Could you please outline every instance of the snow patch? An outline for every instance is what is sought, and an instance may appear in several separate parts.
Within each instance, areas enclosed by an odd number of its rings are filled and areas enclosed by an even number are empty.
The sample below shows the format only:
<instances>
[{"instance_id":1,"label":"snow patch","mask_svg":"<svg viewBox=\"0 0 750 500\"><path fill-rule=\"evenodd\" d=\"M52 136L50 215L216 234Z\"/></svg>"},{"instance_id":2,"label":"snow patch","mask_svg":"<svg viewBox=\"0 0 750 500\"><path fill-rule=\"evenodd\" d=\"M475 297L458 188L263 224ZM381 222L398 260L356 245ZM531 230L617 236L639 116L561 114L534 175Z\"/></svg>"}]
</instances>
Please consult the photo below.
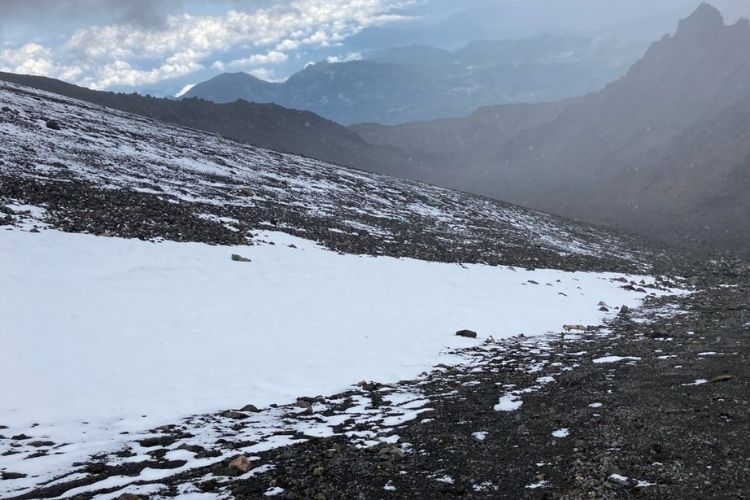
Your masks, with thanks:
<instances>
[{"instance_id":1,"label":"snow patch","mask_svg":"<svg viewBox=\"0 0 750 500\"><path fill-rule=\"evenodd\" d=\"M615 356L609 356L605 357L599 358L593 360L593 364L601 364L614 363L622 361L639 361L642 359L639 357L633 357L625 356L627 357Z\"/></svg>"},{"instance_id":2,"label":"snow patch","mask_svg":"<svg viewBox=\"0 0 750 500\"><path fill-rule=\"evenodd\" d=\"M552 432L552 436L556 438L565 438L569 436L570 434L569 429L565 428L561 428L563 429L559 429Z\"/></svg>"},{"instance_id":3,"label":"snow patch","mask_svg":"<svg viewBox=\"0 0 750 500\"><path fill-rule=\"evenodd\" d=\"M517 396L513 394L506 394L500 398L499 402L494 407L494 411L512 412L520 409L524 402Z\"/></svg>"},{"instance_id":4,"label":"snow patch","mask_svg":"<svg viewBox=\"0 0 750 500\"><path fill-rule=\"evenodd\" d=\"M482 431L478 432L471 433L473 434L472 435L476 440L481 442L485 440L488 434L488 432Z\"/></svg>"}]
</instances>

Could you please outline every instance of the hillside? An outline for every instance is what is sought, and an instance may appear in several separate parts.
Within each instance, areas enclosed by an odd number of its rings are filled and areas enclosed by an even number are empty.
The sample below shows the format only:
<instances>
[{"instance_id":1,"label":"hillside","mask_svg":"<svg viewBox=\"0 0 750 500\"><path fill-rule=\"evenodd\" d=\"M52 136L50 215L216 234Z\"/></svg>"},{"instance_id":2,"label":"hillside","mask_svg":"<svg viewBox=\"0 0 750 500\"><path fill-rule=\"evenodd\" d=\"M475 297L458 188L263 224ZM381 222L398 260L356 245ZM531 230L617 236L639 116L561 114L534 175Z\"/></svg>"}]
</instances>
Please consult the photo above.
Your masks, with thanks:
<instances>
[{"instance_id":1,"label":"hillside","mask_svg":"<svg viewBox=\"0 0 750 500\"><path fill-rule=\"evenodd\" d=\"M0 387L2 434L0 438L0 494L37 496L52 478L70 495L128 486L158 468L160 478L218 463L235 453L211 429L190 418L214 419L221 435L256 411L259 420L234 437L263 451L307 439L278 439L292 425L301 436L329 435L347 420L337 416L327 424L288 420L277 408L307 394L333 394L364 378L392 382L413 377L439 363L455 363L460 359L446 351L479 342L454 335L469 326L480 331L480 339L553 331L564 324L596 324L615 316L621 305L636 307L645 297L666 294L663 280L644 275L662 258L658 250L636 239L482 197L350 169L237 142L6 82L0 84L0 221L1 281L6 284L0 309L5 327L0 334L14 355L0 365L0 377L25 372L19 383ZM180 436L200 436L201 447L150 455L154 429L178 423L192 427ZM420 394L404 389L386 397L383 426L415 419ZM93 465L80 468L93 455L120 454L120 448L144 452L126 452L122 467L140 468L124 477L104 479ZM348 410L354 427L373 420L370 412L355 405ZM385 442L374 438L360 441L365 447ZM245 408L244 413L223 411L227 407Z\"/></svg>"},{"instance_id":2,"label":"hillside","mask_svg":"<svg viewBox=\"0 0 750 500\"><path fill-rule=\"evenodd\" d=\"M498 157L497 147L513 139L522 131L535 128L554 119L569 103L515 104L481 108L465 118L457 118L423 122L415 122L392 126L370 123L356 124L348 127L370 144L386 148L393 148L412 159L412 163L404 167L398 174L418 178L423 178L439 184L450 185L459 185L477 174L473 171L473 167L494 165Z\"/></svg>"},{"instance_id":3,"label":"hillside","mask_svg":"<svg viewBox=\"0 0 750 500\"><path fill-rule=\"evenodd\" d=\"M15 381L0 388L0 497L20 499L64 497L143 498L195 497L380 498L385 492L411 498L456 496L511 499L536 494L578 497L583 490L608 499L634 492L657 497L686 495L698 486L719 498L740 492L744 462L725 458L746 455L748 350L745 342L747 265L729 260L694 261L681 254L669 254L639 239L485 198L269 150L10 83L0 83L0 283L3 356L0 378ZM719 455L714 442L730 437Z\"/></svg>"},{"instance_id":4,"label":"hillside","mask_svg":"<svg viewBox=\"0 0 750 500\"><path fill-rule=\"evenodd\" d=\"M326 161L349 166L371 165L376 170L389 172L411 163L409 159L387 149L373 147L345 128L310 112L288 109L272 104L260 104L243 101L220 104L197 99L172 100L141 96L137 94L121 94L91 90L49 78L0 72L0 81L7 81L170 123L199 130L215 133L228 138L279 151L299 154Z\"/></svg>"},{"instance_id":5,"label":"hillside","mask_svg":"<svg viewBox=\"0 0 750 500\"><path fill-rule=\"evenodd\" d=\"M452 142L453 154L443 161L436 157L432 170L412 169L412 177L484 194L595 223L618 227L674 242L704 243L744 251L750 239L750 227L744 221L750 216L749 181L750 138L747 125L750 114L750 91L746 84L750 75L750 57L741 47L750 47L750 24L744 20L727 27L716 9L704 3L693 15L681 22L676 34L657 41L623 78L596 92L539 116L537 106L519 118L509 107L490 108L462 120L404 125L390 130L368 126L352 127L368 141L399 148L413 157L451 136L463 137L467 130L488 130L485 117L489 114L501 120L494 135L472 134L476 141Z\"/></svg>"},{"instance_id":6,"label":"hillside","mask_svg":"<svg viewBox=\"0 0 750 500\"><path fill-rule=\"evenodd\" d=\"M237 99L259 102L273 102L291 108L309 110L342 124L365 122L388 124L462 116L480 107L505 103L544 102L565 99L599 89L624 73L628 66L641 55L644 48L640 43L622 43L611 40L568 35L548 35L526 40L476 41L452 51L421 45L393 48L371 54L363 60L338 63L322 62L308 66L281 83L266 82L246 73L221 74L192 88L185 96L202 98L218 102L231 102Z\"/></svg>"}]
</instances>

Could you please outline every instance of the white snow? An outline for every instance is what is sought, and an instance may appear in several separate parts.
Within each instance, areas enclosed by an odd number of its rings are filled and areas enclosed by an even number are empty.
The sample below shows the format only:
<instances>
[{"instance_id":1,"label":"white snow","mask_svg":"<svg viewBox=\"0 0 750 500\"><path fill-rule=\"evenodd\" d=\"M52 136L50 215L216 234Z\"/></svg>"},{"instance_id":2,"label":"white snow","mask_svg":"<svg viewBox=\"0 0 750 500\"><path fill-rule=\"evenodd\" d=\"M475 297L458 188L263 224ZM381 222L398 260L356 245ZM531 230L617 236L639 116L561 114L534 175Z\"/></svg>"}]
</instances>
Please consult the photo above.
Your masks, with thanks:
<instances>
[{"instance_id":1,"label":"white snow","mask_svg":"<svg viewBox=\"0 0 750 500\"><path fill-rule=\"evenodd\" d=\"M299 395L336 394L358 380L395 381L414 377L438 363L456 363L462 359L449 350L481 343L486 337L545 334L570 323L599 324L605 316L596 305L601 299L636 307L640 296L621 289L604 274L545 270L527 271L477 265L460 266L412 260L341 255L285 233L263 233L260 238L277 243L242 247L222 247L194 243L148 242L44 230L36 234L16 230L0 232L0 317L4 318L0 336L0 378L15 382L0 385L0 422L14 434L22 432L58 443L71 443L45 458L29 460L0 456L0 465L30 475L17 483L29 485L62 471L91 454L118 449L140 432L193 415L253 404L260 407L294 401ZM382 426L394 427L431 411L421 394L400 395L404 407L381 418ZM249 453L293 443L290 439L262 440L279 426L264 421L247 429L261 443ZM210 465L215 460L195 460L176 471L145 470L139 479L157 480L193 467ZM339 421L330 420L301 428L307 436L328 436ZM523 405L519 397L513 394L502 397L495 410L514 411ZM480 333L478 340L456 337L454 332L467 327ZM106 487L126 486L139 478L112 477ZM556 284L551 287L522 286L528 279ZM233 252L253 259L250 263L232 262ZM383 441L366 436L358 441L365 447ZM104 485L99 484L82 488L81 493ZM579 293L557 294L580 287Z\"/></svg>"},{"instance_id":2,"label":"white snow","mask_svg":"<svg viewBox=\"0 0 750 500\"><path fill-rule=\"evenodd\" d=\"M564 438L568 437L570 433L568 428L559 429L552 432L552 436L556 438Z\"/></svg>"},{"instance_id":3,"label":"white snow","mask_svg":"<svg viewBox=\"0 0 750 500\"><path fill-rule=\"evenodd\" d=\"M549 481L543 480L526 486L526 489L534 490L537 489L545 488L549 485Z\"/></svg>"},{"instance_id":4,"label":"white snow","mask_svg":"<svg viewBox=\"0 0 750 500\"><path fill-rule=\"evenodd\" d=\"M494 411L499 411L510 412L518 410L523 404L523 401L517 396L513 394L506 394L500 398L499 402L494 407Z\"/></svg>"},{"instance_id":5,"label":"white snow","mask_svg":"<svg viewBox=\"0 0 750 500\"><path fill-rule=\"evenodd\" d=\"M476 440L480 441L480 442L485 440L488 434L488 432L482 431L478 432L476 432L472 433L472 435Z\"/></svg>"},{"instance_id":6,"label":"white snow","mask_svg":"<svg viewBox=\"0 0 750 500\"><path fill-rule=\"evenodd\" d=\"M176 98L180 98L182 97L190 91L197 84L186 84L180 91L173 96Z\"/></svg>"},{"instance_id":7,"label":"white snow","mask_svg":"<svg viewBox=\"0 0 750 500\"><path fill-rule=\"evenodd\" d=\"M81 427L81 422L108 427L113 432L154 425L194 413L251 403L260 406L289 401L303 394L332 393L359 379L386 381L411 377L440 361L443 349L478 342L453 336L455 331L467 327L481 332L480 336L508 337L520 331L540 334L560 327L565 321L601 322L595 303L602 299L635 305L636 297L591 274L576 273L577 282L561 271L518 271L482 266L462 267L417 261L340 255L321 249L310 242L279 233L265 235L278 244L229 249L207 245L169 242L155 243L46 231L39 234L7 231L0 233L3 331L4 348L0 377L17 383L2 385L0 419L5 425L43 424ZM558 287L524 287L520 284L531 278L552 282L562 280ZM559 296L557 290L581 285L587 295ZM231 262L231 252L252 258L252 263ZM507 401L514 410L521 402ZM297 251L285 246L294 242Z\"/></svg>"},{"instance_id":8,"label":"white snow","mask_svg":"<svg viewBox=\"0 0 750 500\"><path fill-rule=\"evenodd\" d=\"M589 405L590 408L602 408L603 406L603 404L598 402L596 402Z\"/></svg>"},{"instance_id":9,"label":"white snow","mask_svg":"<svg viewBox=\"0 0 750 500\"><path fill-rule=\"evenodd\" d=\"M703 385L709 382L708 381L707 379L696 379L693 383L681 384L684 386L694 386Z\"/></svg>"},{"instance_id":10,"label":"white snow","mask_svg":"<svg viewBox=\"0 0 750 500\"><path fill-rule=\"evenodd\" d=\"M623 361L639 361L642 359L638 357L632 357L628 356L624 357L618 356L609 356L605 357L599 358L593 360L593 364L600 364L613 363Z\"/></svg>"},{"instance_id":11,"label":"white snow","mask_svg":"<svg viewBox=\"0 0 750 500\"><path fill-rule=\"evenodd\" d=\"M472 489L476 492L480 492L487 491L494 486L492 482L490 481L483 481L482 483L474 484L472 485Z\"/></svg>"},{"instance_id":12,"label":"white snow","mask_svg":"<svg viewBox=\"0 0 750 500\"><path fill-rule=\"evenodd\" d=\"M609 477L610 480L617 482L623 483L627 483L629 481L629 477L623 476L619 474L611 474Z\"/></svg>"}]
</instances>

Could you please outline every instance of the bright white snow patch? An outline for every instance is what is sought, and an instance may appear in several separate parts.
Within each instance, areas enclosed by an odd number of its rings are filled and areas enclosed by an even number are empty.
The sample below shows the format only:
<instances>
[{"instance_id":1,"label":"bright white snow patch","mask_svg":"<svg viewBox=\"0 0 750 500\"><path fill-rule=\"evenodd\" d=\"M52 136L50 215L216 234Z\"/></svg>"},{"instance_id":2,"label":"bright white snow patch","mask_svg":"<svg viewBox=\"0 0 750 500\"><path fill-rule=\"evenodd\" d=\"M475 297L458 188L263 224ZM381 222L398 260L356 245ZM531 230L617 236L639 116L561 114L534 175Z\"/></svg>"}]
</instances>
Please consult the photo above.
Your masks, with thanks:
<instances>
[{"instance_id":1,"label":"bright white snow patch","mask_svg":"<svg viewBox=\"0 0 750 500\"><path fill-rule=\"evenodd\" d=\"M195 87L195 84L187 84L173 97L177 98L181 98L186 94L194 87Z\"/></svg>"},{"instance_id":2,"label":"bright white snow patch","mask_svg":"<svg viewBox=\"0 0 750 500\"><path fill-rule=\"evenodd\" d=\"M642 359L638 357L630 357L610 356L599 358L593 360L593 363L598 364L613 363L623 361L639 361Z\"/></svg>"},{"instance_id":3,"label":"bright white snow patch","mask_svg":"<svg viewBox=\"0 0 750 500\"><path fill-rule=\"evenodd\" d=\"M454 480L451 476L447 475L445 475L440 477L436 477L435 480L442 483L450 484L454 484Z\"/></svg>"},{"instance_id":4,"label":"bright white snow patch","mask_svg":"<svg viewBox=\"0 0 750 500\"><path fill-rule=\"evenodd\" d=\"M499 411L510 412L518 410L523 404L523 401L517 396L513 394L506 394L500 398L499 402L494 407L494 411Z\"/></svg>"},{"instance_id":5,"label":"bright white snow patch","mask_svg":"<svg viewBox=\"0 0 750 500\"><path fill-rule=\"evenodd\" d=\"M695 382L692 383L682 384L684 386L694 386L703 385L709 382L708 381L707 379L696 379Z\"/></svg>"},{"instance_id":6,"label":"bright white snow patch","mask_svg":"<svg viewBox=\"0 0 750 500\"><path fill-rule=\"evenodd\" d=\"M488 434L488 432L480 431L482 432L476 432L472 433L472 435L476 440L480 441L484 441L486 438Z\"/></svg>"},{"instance_id":7,"label":"bright white snow patch","mask_svg":"<svg viewBox=\"0 0 750 500\"><path fill-rule=\"evenodd\" d=\"M534 490L536 489L545 488L549 485L548 481L543 480L526 486L526 489Z\"/></svg>"},{"instance_id":8,"label":"bright white snow patch","mask_svg":"<svg viewBox=\"0 0 750 500\"><path fill-rule=\"evenodd\" d=\"M564 438L568 437L570 433L568 428L563 428L562 429L554 430L556 431L552 432L552 436L556 438Z\"/></svg>"},{"instance_id":9,"label":"bright white snow patch","mask_svg":"<svg viewBox=\"0 0 750 500\"><path fill-rule=\"evenodd\" d=\"M599 408L603 407L603 404L598 402L597 402L589 405L590 408Z\"/></svg>"},{"instance_id":10,"label":"bright white snow patch","mask_svg":"<svg viewBox=\"0 0 750 500\"><path fill-rule=\"evenodd\" d=\"M20 231L0 231L0 379L15 382L0 385L0 423L16 433L25 432L59 443L75 443L62 450L70 457L117 449L127 440L120 432L140 432L193 415L253 404L259 407L294 401L298 396L338 393L359 380L394 381L411 378L437 364L462 360L448 352L491 336L498 338L559 331L563 324L599 324L604 316L596 304L601 300L637 307L641 296L621 289L605 274L545 270L527 271L477 265L460 266L405 259L360 257L327 251L310 242L281 233L262 234L260 238L277 244L227 248L194 243L150 242L48 231L36 234ZM46 459L22 461L0 456L0 468L13 462L13 470L41 477L54 472L56 454ZM405 409L403 414L391 416L382 425L393 426L415 418L426 409ZM516 411L523 403L516 395L507 395L494 407L499 411ZM466 327L481 333L479 340L456 337L455 332ZM529 279L555 285L551 287L523 286ZM252 259L249 263L232 262L233 252Z\"/></svg>"}]
</instances>

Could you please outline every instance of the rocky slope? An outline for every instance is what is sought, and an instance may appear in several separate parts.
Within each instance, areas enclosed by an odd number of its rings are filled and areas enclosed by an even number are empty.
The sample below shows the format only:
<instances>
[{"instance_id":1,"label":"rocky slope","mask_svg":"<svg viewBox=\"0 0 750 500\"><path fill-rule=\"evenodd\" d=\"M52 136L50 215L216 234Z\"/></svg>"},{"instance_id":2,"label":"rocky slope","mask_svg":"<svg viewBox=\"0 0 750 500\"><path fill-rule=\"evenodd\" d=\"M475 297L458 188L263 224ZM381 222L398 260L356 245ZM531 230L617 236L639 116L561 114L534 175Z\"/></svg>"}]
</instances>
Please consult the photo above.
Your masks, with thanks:
<instances>
[{"instance_id":1,"label":"rocky slope","mask_svg":"<svg viewBox=\"0 0 750 500\"><path fill-rule=\"evenodd\" d=\"M375 170L392 173L412 163L409 158L390 149L373 146L345 128L310 112L288 109L272 104L260 104L242 101L219 104L198 99L171 100L133 94L121 94L91 90L49 78L0 72L0 80L27 86L173 124L218 134L228 138L279 151L303 155L329 162L356 167L368 164Z\"/></svg>"},{"instance_id":2,"label":"rocky slope","mask_svg":"<svg viewBox=\"0 0 750 500\"><path fill-rule=\"evenodd\" d=\"M244 241L250 229L274 228L324 243L332 249L350 252L413 257L425 260L476 262L575 269L637 268L647 265L649 248L635 239L486 198L335 166L303 157L284 154L161 123L5 82L0 85L0 133L4 146L0 167L3 198L48 206L50 223L65 230L131 237L169 239L231 244ZM229 227L216 220L223 217L235 220Z\"/></svg>"}]
</instances>

